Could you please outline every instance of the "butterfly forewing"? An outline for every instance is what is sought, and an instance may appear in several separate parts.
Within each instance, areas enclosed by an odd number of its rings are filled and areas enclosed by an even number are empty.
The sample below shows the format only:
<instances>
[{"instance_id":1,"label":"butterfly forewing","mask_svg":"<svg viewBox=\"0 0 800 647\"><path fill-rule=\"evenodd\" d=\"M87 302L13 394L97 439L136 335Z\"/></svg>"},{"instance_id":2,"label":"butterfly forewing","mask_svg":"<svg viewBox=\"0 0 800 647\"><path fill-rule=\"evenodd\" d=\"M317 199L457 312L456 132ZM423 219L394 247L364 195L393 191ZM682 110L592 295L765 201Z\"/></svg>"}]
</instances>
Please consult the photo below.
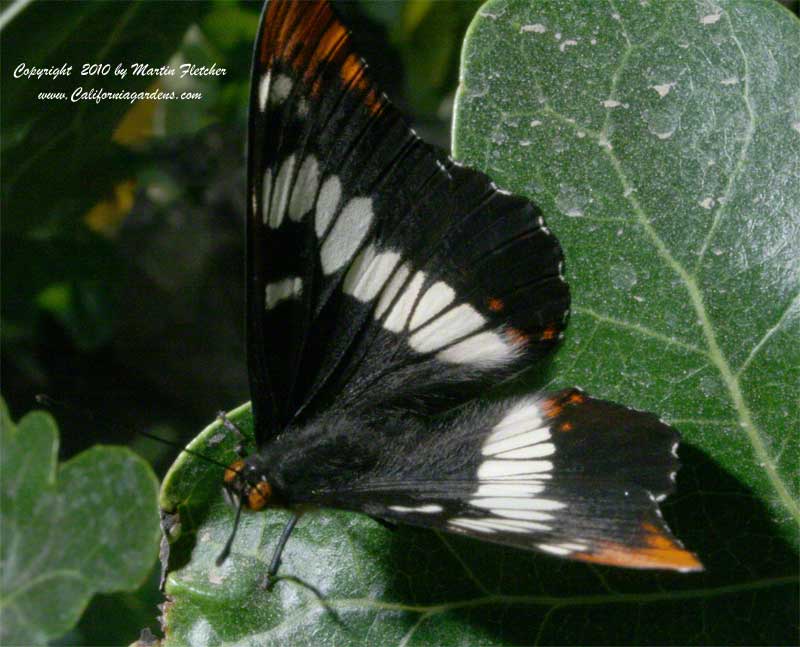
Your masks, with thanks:
<instances>
[{"instance_id":1,"label":"butterfly forewing","mask_svg":"<svg viewBox=\"0 0 800 647\"><path fill-rule=\"evenodd\" d=\"M256 50L251 105L248 242L248 331L251 383L260 439L267 439L303 411L307 419L336 397L358 408L389 399L431 407L441 398L449 404L473 396L482 380L508 375L555 344L565 322L569 298L561 273L561 250L533 204L499 191L485 175L459 166L420 140L367 76L366 67L354 51L348 34L327 3L268 2Z\"/></svg>"}]
</instances>

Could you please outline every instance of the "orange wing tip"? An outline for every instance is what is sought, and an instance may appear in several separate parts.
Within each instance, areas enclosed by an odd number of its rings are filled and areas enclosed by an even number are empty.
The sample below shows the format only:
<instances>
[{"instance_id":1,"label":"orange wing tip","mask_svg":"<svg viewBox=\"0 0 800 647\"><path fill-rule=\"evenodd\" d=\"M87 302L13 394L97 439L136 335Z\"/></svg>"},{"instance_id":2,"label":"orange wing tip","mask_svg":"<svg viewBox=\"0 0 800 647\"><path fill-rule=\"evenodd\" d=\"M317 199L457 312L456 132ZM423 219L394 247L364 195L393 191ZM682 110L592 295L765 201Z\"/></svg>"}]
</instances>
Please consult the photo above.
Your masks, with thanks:
<instances>
[{"instance_id":1,"label":"orange wing tip","mask_svg":"<svg viewBox=\"0 0 800 647\"><path fill-rule=\"evenodd\" d=\"M674 570L682 572L696 572L703 571L704 567L697 557L661 530L649 523L645 523L642 527L645 532L645 546L629 546L612 542L603 542L592 553L579 553L572 556L576 559L587 562L631 568L644 569L657 569Z\"/></svg>"}]
</instances>

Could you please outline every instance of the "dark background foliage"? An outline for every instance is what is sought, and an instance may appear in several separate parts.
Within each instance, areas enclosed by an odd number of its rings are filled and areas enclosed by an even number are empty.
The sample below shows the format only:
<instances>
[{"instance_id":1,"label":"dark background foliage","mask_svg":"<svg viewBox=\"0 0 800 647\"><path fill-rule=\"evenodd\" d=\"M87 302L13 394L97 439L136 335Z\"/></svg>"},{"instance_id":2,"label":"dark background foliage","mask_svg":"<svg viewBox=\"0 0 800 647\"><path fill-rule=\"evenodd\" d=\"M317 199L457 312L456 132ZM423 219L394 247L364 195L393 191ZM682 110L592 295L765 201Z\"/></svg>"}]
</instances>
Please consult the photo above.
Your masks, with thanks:
<instances>
[{"instance_id":1,"label":"dark background foliage","mask_svg":"<svg viewBox=\"0 0 800 647\"><path fill-rule=\"evenodd\" d=\"M244 351L243 296L244 139L251 50L261 2L33 2L2 29L2 391L15 420L37 406L34 397L42 392L68 405L54 409L61 431L61 461L97 443L129 444L141 452L162 475L176 452L136 435L146 429L179 442L187 441L217 413L249 399ZM363 2L339 3L357 34L358 43L383 88L412 116L423 135L446 148L449 144L449 124L462 37L480 2ZM127 644L147 625L157 632L157 573L138 593L96 596L78 628L63 640L69 644ZM91 62L164 64L182 62L226 67L227 75L181 82L153 77L78 77L80 65ZM39 91L71 91L79 85L116 90L172 89L202 91L201 101L76 103L36 99ZM40 67L72 63L74 73L66 79L14 79L12 70L22 62ZM2 2L3 13L15 3Z\"/></svg>"}]
</instances>

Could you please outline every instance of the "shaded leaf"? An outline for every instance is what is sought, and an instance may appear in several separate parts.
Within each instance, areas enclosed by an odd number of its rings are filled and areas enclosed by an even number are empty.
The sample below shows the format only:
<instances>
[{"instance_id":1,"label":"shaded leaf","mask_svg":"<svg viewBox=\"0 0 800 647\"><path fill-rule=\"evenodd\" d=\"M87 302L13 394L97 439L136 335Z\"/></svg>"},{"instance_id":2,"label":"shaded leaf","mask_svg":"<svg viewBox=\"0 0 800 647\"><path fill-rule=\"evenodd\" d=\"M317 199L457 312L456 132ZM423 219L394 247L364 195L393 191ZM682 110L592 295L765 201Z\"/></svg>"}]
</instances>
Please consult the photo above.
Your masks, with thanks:
<instances>
[{"instance_id":1,"label":"shaded leaf","mask_svg":"<svg viewBox=\"0 0 800 647\"><path fill-rule=\"evenodd\" d=\"M1 514L3 579L0 603L3 619L0 638L3 644L43 644L73 627L93 593L136 589L146 577L154 562L158 535L158 516L156 512L157 481L149 465L128 449L96 446L57 467L58 433L53 419L43 411L27 414L17 425L13 423L4 404L0 401L0 446L2 461L2 510Z\"/></svg>"}]
</instances>

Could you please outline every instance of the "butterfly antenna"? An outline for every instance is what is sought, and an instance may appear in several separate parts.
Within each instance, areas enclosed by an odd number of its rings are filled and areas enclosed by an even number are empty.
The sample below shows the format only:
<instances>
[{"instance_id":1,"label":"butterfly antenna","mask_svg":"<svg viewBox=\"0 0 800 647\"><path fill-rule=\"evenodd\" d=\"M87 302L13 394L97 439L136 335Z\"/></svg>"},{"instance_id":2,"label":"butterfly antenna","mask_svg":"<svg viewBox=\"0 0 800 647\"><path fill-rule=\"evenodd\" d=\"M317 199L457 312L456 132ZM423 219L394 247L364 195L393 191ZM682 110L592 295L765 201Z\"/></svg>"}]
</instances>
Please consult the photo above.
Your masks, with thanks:
<instances>
[{"instance_id":1,"label":"butterfly antenna","mask_svg":"<svg viewBox=\"0 0 800 647\"><path fill-rule=\"evenodd\" d=\"M146 437L172 447L208 462L222 467L226 469L231 469L231 466L221 462L188 448L181 444L155 435L149 432L139 430L138 433Z\"/></svg>"},{"instance_id":2,"label":"butterfly antenna","mask_svg":"<svg viewBox=\"0 0 800 647\"><path fill-rule=\"evenodd\" d=\"M33 397L37 403L49 409L62 409L75 416L91 421L93 421L95 417L92 411L80 407L68 402L57 400L46 394L38 394Z\"/></svg>"},{"instance_id":3,"label":"butterfly antenna","mask_svg":"<svg viewBox=\"0 0 800 647\"><path fill-rule=\"evenodd\" d=\"M66 402L57 400L45 394L37 394L34 399L41 405L50 409L62 409L73 415L76 415L90 421L94 421L94 416L91 411L82 408ZM148 432L139 430L135 432L158 442L178 449L212 464L228 469L230 466L188 448L181 444L161 437Z\"/></svg>"},{"instance_id":4,"label":"butterfly antenna","mask_svg":"<svg viewBox=\"0 0 800 647\"><path fill-rule=\"evenodd\" d=\"M216 565L221 566L225 561L229 555L237 531L241 516L241 514L244 504L244 498L240 497L232 531L228 538L225 545L216 560Z\"/></svg>"}]
</instances>

